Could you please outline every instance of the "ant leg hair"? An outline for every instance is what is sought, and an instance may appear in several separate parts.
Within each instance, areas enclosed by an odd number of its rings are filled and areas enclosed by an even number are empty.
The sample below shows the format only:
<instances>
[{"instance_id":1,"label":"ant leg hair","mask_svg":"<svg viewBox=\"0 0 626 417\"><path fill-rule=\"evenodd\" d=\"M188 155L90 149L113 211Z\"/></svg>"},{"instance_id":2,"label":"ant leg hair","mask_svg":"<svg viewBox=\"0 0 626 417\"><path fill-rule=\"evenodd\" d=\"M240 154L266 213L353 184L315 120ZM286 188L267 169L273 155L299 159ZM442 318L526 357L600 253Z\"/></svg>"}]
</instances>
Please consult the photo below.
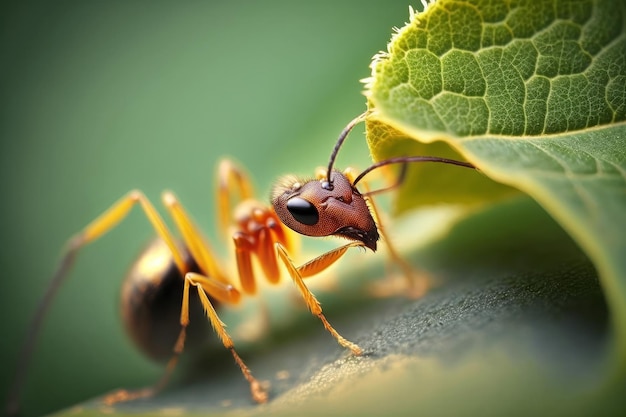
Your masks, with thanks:
<instances>
[{"instance_id":1,"label":"ant leg hair","mask_svg":"<svg viewBox=\"0 0 626 417\"><path fill-rule=\"evenodd\" d=\"M179 358L183 351L186 338L186 330L190 322L189 315L189 309L190 285L194 285L197 289L199 298L204 308L208 319L223 345L230 351L246 379L250 383L252 398L259 403L266 403L268 396L261 383L253 377L249 369L234 349L234 343L226 331L225 325L219 318L207 294L207 293L219 301L236 302L240 299L237 291L235 300L229 287L216 280L189 271L185 276L180 319L181 329L173 350L173 354L166 366L166 370L159 380L152 386L133 391L125 390L119 390L106 396L103 401L108 405L152 396L164 389L172 375Z\"/></svg>"},{"instance_id":2,"label":"ant leg hair","mask_svg":"<svg viewBox=\"0 0 626 417\"><path fill-rule=\"evenodd\" d=\"M283 245L276 243L275 245L278 256L284 264L302 296L309 310L321 320L326 329L337 341L342 346L350 350L355 355L361 355L364 351L356 344L349 341L339 334L330 324L325 317L322 311L321 305L314 295L305 284L302 276L297 268L289 257Z\"/></svg>"},{"instance_id":3,"label":"ant leg hair","mask_svg":"<svg viewBox=\"0 0 626 417\"><path fill-rule=\"evenodd\" d=\"M363 243L356 241L354 241L325 253L309 261L297 268L298 272L303 279L316 275L332 265L345 254L348 249L352 247L364 247Z\"/></svg>"},{"instance_id":4,"label":"ant leg hair","mask_svg":"<svg viewBox=\"0 0 626 417\"><path fill-rule=\"evenodd\" d=\"M189 323L189 289L191 284L197 288L198 295L213 328L224 345L231 353L246 379L250 384L253 399L260 404L266 402L268 395L261 385L252 375L249 369L234 349L234 343L226 331L224 323L220 320L210 300L209 295L219 301L231 304L235 304L239 302L241 294L227 279L221 272L207 243L181 204L172 192L167 191L163 193L163 201L182 236L184 241L192 255L201 268L208 276L190 272L186 272L181 309L181 331L174 349L174 353L167 366L166 373L151 391L156 392L164 387L176 364L179 356L183 351L186 334L186 329Z\"/></svg>"},{"instance_id":5,"label":"ant leg hair","mask_svg":"<svg viewBox=\"0 0 626 417\"><path fill-rule=\"evenodd\" d=\"M209 299L208 295L219 301L230 304L237 304L240 300L241 294L228 280L221 271L208 244L185 210L183 206L171 191L165 191L162 196L163 202L176 225L187 248L202 270L207 276L191 272L183 271L185 278L180 318L181 330L173 350L173 354L166 366L166 370L157 383L150 387L135 391L120 390L106 397L104 401L108 404L151 396L162 390L167 384L183 351L186 338L186 330L189 323L189 288L191 284L198 288L198 295L207 313L207 317L218 336L226 348L230 350L242 372L250 384L253 399L258 402L267 402L267 395L260 383L253 377L245 364L234 349L232 340L225 330L225 326L218 316Z\"/></svg>"},{"instance_id":6,"label":"ant leg hair","mask_svg":"<svg viewBox=\"0 0 626 417\"><path fill-rule=\"evenodd\" d=\"M206 291L217 300L227 303L237 303L240 298L240 294L226 279L219 269L207 243L202 237L172 192L166 191L162 197L165 206L169 212L181 234L184 242L193 257L205 273L210 274L211 279L206 278L203 282ZM111 223L113 228L130 210L133 202L139 202L145 213L159 235L168 245L181 274L187 274L187 268L173 237L154 207L142 193L134 191L129 194L127 199L121 199L120 210L111 209L110 212L118 213L109 217L105 214L101 217L105 219L104 224ZM180 355L183 351L186 334L186 323L184 325L181 311L181 331L173 350L172 356L167 363L164 373L156 383L146 388L135 390L118 390L104 397L103 402L109 405L120 402L149 397L161 391L167 384L176 367ZM184 296L182 302L181 310L185 310L186 322L188 324L188 299ZM98 220L87 228L99 229ZM180 262L175 260L179 258Z\"/></svg>"},{"instance_id":7,"label":"ant leg hair","mask_svg":"<svg viewBox=\"0 0 626 417\"><path fill-rule=\"evenodd\" d=\"M189 322L188 305L190 285L194 285L197 289L198 295L208 318L213 328L224 345L231 353L245 378L249 382L252 396L255 401L259 403L263 403L267 402L268 394L259 381L253 377L248 367L239 356L235 350L233 341L226 331L225 324L221 321L216 312L207 295L209 285L211 280L194 273L188 273L185 277L185 282L183 294L183 306L181 310L181 324L183 327L179 341L184 340L184 333ZM182 352L182 346L177 346Z\"/></svg>"}]
</instances>

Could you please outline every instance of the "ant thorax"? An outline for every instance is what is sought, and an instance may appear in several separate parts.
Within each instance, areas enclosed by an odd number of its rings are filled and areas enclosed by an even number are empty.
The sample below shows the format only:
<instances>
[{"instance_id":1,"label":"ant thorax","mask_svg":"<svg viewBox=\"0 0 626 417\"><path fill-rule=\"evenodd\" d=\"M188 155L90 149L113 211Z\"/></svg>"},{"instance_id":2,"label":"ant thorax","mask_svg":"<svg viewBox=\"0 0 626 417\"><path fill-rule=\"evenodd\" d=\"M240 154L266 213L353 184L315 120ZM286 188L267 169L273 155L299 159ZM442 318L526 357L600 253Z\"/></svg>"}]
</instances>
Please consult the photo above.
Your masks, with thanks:
<instances>
[{"instance_id":1,"label":"ant thorax","mask_svg":"<svg viewBox=\"0 0 626 417\"><path fill-rule=\"evenodd\" d=\"M259 201L252 199L248 199L238 203L235 209L233 218L235 223L240 230L247 233L254 233L260 228L270 226L267 222L271 223L276 220L275 214L266 206L262 205Z\"/></svg>"}]
</instances>

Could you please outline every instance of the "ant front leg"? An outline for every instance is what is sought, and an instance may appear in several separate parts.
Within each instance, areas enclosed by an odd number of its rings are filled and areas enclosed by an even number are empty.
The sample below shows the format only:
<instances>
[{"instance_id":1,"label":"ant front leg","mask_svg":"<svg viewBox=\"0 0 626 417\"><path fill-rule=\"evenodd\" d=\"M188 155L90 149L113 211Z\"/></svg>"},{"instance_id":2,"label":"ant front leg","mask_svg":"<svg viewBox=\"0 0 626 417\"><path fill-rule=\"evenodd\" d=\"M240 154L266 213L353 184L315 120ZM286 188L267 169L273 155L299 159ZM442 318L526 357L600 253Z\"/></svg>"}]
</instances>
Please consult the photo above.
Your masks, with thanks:
<instances>
[{"instance_id":1,"label":"ant front leg","mask_svg":"<svg viewBox=\"0 0 626 417\"><path fill-rule=\"evenodd\" d=\"M286 267L291 277L302 296L309 310L321 320L326 329L337 341L342 346L350 350L353 354L358 356L363 353L362 349L356 344L346 339L337 332L327 320L322 311L321 305L315 296L306 285L303 279L314 275L322 271L327 268L344 255L349 248L355 246L364 246L359 242L353 242L321 255L308 262L300 267L296 267L290 258L284 246L279 243L275 244L277 254Z\"/></svg>"}]
</instances>

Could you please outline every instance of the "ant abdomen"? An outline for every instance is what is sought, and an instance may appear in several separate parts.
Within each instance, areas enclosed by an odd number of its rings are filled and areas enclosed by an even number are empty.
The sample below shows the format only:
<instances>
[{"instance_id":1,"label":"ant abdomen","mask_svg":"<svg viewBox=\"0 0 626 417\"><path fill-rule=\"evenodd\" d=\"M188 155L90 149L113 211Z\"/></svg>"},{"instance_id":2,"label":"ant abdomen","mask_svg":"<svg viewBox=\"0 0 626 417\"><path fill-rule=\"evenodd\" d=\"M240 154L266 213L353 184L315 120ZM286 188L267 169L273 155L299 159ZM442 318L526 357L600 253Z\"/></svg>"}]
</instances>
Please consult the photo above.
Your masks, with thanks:
<instances>
[{"instance_id":1,"label":"ant abdomen","mask_svg":"<svg viewBox=\"0 0 626 417\"><path fill-rule=\"evenodd\" d=\"M181 330L180 317L184 283L184 278L176 267L170 250L162 239L156 237L145 248L130 269L122 285L120 310L125 329L135 344L145 355L158 362L163 362L172 357L174 347ZM186 330L187 334L185 344L186 350L191 350L206 343L210 339L211 327L207 325L202 305L197 297L190 297L189 302L190 323ZM186 249L180 248L189 272L199 272L199 268ZM217 300L212 300L213 305L217 307Z\"/></svg>"}]
</instances>

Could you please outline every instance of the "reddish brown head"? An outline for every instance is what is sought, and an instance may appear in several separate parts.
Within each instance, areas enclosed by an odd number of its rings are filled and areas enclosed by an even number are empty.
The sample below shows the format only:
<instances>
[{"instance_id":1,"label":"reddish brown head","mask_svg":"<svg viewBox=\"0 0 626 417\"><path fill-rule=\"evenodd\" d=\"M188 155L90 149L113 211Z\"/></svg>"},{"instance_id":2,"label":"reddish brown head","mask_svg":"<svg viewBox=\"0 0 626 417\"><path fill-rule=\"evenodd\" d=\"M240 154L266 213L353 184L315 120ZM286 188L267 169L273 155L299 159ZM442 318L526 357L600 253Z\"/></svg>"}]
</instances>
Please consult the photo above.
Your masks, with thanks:
<instances>
[{"instance_id":1,"label":"reddish brown head","mask_svg":"<svg viewBox=\"0 0 626 417\"><path fill-rule=\"evenodd\" d=\"M364 196L357 190L356 185L362 178L375 169L392 164L402 164L402 169L396 183L389 187L367 192L367 196L395 188L403 182L408 162L435 162L452 164L469 168L475 168L472 164L443 158L426 156L409 156L392 158L375 163L358 175L352 182L342 173L333 169L336 156L348 134L356 124L364 120L371 113L365 112L351 121L342 131L331 154L325 178L301 181L292 176L285 178L274 187L271 196L271 202L277 216L286 226L300 234L317 237L334 235L361 242L375 252L379 236L377 228Z\"/></svg>"},{"instance_id":2,"label":"reddish brown head","mask_svg":"<svg viewBox=\"0 0 626 417\"><path fill-rule=\"evenodd\" d=\"M334 235L361 242L367 247L375 251L379 237L377 227L365 199L344 174L338 171L332 171L330 182L325 179L320 180L316 179L301 182L294 177L286 177L274 187L271 197L271 201L276 214L285 225L300 234L317 237Z\"/></svg>"}]
</instances>

